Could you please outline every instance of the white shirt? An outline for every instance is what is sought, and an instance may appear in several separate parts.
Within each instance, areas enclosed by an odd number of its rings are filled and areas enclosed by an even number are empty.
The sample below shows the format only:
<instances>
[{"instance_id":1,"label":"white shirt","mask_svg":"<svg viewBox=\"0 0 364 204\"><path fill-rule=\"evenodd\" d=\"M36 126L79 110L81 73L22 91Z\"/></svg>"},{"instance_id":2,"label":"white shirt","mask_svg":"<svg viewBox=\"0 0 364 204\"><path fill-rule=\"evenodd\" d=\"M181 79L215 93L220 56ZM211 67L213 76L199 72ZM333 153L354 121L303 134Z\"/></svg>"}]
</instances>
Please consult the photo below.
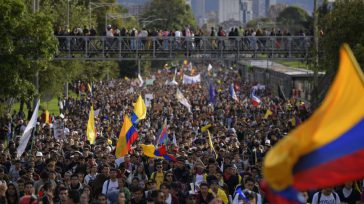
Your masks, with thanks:
<instances>
[{"instance_id":1,"label":"white shirt","mask_svg":"<svg viewBox=\"0 0 364 204\"><path fill-rule=\"evenodd\" d=\"M118 191L118 181L116 178L115 181L113 181L109 179L105 181L103 185L102 192L102 193L106 195L109 192L114 191ZM108 184L109 182L109 186Z\"/></svg>"},{"instance_id":2,"label":"white shirt","mask_svg":"<svg viewBox=\"0 0 364 204\"><path fill-rule=\"evenodd\" d=\"M312 204L339 204L341 203L340 200L339 196L335 193L334 192L332 193L328 196L327 196L322 193L321 192L321 197L319 202L318 200L318 196L319 192L315 193L312 200ZM334 195L334 194L336 194L335 198ZM336 196L336 201L335 199Z\"/></svg>"},{"instance_id":3,"label":"white shirt","mask_svg":"<svg viewBox=\"0 0 364 204\"><path fill-rule=\"evenodd\" d=\"M239 195L237 192L236 195L235 194L234 199L232 203L235 204L242 204L244 203L242 199L239 200ZM258 193L256 193L257 197L257 199L256 204L262 204L262 198L260 194Z\"/></svg>"},{"instance_id":4,"label":"white shirt","mask_svg":"<svg viewBox=\"0 0 364 204\"><path fill-rule=\"evenodd\" d=\"M172 204L172 197L170 193L169 192L168 196L165 201L167 204Z\"/></svg>"},{"instance_id":5,"label":"white shirt","mask_svg":"<svg viewBox=\"0 0 364 204\"><path fill-rule=\"evenodd\" d=\"M89 182L95 180L97 175L99 174L97 172L95 175L87 174L84 179L84 183L87 184L89 184Z\"/></svg>"},{"instance_id":6,"label":"white shirt","mask_svg":"<svg viewBox=\"0 0 364 204\"><path fill-rule=\"evenodd\" d=\"M177 31L179 30L175 31L175 37L181 37L181 31Z\"/></svg>"}]
</instances>

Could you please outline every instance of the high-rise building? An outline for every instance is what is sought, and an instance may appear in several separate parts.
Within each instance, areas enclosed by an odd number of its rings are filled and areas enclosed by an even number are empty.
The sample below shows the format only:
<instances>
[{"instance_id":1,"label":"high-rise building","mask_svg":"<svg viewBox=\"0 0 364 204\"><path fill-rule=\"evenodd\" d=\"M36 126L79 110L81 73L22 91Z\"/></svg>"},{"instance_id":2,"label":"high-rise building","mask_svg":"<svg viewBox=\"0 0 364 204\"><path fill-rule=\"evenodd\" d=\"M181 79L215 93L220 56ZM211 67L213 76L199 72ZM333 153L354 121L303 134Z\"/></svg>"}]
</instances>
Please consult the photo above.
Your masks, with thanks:
<instances>
[{"instance_id":1,"label":"high-rise building","mask_svg":"<svg viewBox=\"0 0 364 204\"><path fill-rule=\"evenodd\" d=\"M276 4L276 0L253 0L253 16L254 20L256 18L267 17L269 13L269 10L270 6Z\"/></svg>"},{"instance_id":2,"label":"high-rise building","mask_svg":"<svg viewBox=\"0 0 364 204\"><path fill-rule=\"evenodd\" d=\"M202 26L205 22L206 20L205 15L206 17L205 0L192 0L192 9L195 17L197 21L199 26Z\"/></svg>"},{"instance_id":3,"label":"high-rise building","mask_svg":"<svg viewBox=\"0 0 364 204\"><path fill-rule=\"evenodd\" d=\"M218 15L218 23L221 23L225 21L232 20L239 21L241 20L240 13L240 0L219 0Z\"/></svg>"},{"instance_id":4,"label":"high-rise building","mask_svg":"<svg viewBox=\"0 0 364 204\"><path fill-rule=\"evenodd\" d=\"M253 19L253 0L240 0L240 4L241 18L242 23L246 24L248 22Z\"/></svg>"}]
</instances>

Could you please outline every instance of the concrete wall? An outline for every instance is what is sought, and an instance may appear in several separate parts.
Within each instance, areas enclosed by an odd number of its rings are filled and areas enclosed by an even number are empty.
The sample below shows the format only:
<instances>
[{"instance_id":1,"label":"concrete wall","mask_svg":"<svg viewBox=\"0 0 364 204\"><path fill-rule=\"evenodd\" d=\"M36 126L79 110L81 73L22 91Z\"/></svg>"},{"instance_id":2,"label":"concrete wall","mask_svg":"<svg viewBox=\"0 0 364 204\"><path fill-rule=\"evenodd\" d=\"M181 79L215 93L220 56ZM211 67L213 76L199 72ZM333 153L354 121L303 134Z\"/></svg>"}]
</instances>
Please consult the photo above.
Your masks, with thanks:
<instances>
[{"instance_id":1,"label":"concrete wall","mask_svg":"<svg viewBox=\"0 0 364 204\"><path fill-rule=\"evenodd\" d=\"M278 95L279 87L281 85L282 90L286 97L292 97L294 89L299 91L297 97L308 100L310 100L310 94L312 90L312 83L311 85L312 77L310 76L304 76L300 77L296 76L291 76L284 73L279 72L259 67L249 66L242 64L238 64L239 69L242 76L245 81L258 83L263 84L269 87L274 95Z\"/></svg>"}]
</instances>

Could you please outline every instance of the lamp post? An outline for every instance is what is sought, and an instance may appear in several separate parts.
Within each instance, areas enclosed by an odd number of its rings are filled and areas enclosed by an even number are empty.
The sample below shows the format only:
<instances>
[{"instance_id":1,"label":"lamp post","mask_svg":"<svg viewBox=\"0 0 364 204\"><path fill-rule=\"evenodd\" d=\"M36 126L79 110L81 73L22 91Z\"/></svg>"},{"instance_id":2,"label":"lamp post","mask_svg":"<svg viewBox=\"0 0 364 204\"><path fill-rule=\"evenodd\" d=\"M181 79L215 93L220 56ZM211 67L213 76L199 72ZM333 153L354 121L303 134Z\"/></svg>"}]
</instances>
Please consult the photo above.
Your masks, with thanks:
<instances>
[{"instance_id":1,"label":"lamp post","mask_svg":"<svg viewBox=\"0 0 364 204\"><path fill-rule=\"evenodd\" d=\"M70 4L69 6L70 0L67 0L67 29L69 29L70 15Z\"/></svg>"},{"instance_id":2,"label":"lamp post","mask_svg":"<svg viewBox=\"0 0 364 204\"><path fill-rule=\"evenodd\" d=\"M112 3L99 3L91 2L91 0L89 0L89 21L90 27L91 29L91 25L92 11L93 9L105 7L114 6L119 6L122 4ZM106 15L108 14L105 14L105 27L107 26L107 22Z\"/></svg>"}]
</instances>

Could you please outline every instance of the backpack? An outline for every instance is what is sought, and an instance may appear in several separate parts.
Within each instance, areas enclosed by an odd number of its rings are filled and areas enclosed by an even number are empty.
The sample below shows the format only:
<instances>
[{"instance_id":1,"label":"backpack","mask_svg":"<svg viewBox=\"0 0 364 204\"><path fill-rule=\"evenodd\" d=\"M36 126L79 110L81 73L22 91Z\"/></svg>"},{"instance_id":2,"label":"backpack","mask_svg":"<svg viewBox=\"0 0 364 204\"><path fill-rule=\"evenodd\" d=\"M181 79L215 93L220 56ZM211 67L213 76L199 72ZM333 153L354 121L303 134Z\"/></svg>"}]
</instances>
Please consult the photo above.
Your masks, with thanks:
<instances>
[{"instance_id":1,"label":"backpack","mask_svg":"<svg viewBox=\"0 0 364 204\"><path fill-rule=\"evenodd\" d=\"M322 193L320 192L319 191L318 198L317 202L319 203L321 198ZM337 199L337 194L333 192L332 193L334 196L335 203Z\"/></svg>"}]
</instances>

